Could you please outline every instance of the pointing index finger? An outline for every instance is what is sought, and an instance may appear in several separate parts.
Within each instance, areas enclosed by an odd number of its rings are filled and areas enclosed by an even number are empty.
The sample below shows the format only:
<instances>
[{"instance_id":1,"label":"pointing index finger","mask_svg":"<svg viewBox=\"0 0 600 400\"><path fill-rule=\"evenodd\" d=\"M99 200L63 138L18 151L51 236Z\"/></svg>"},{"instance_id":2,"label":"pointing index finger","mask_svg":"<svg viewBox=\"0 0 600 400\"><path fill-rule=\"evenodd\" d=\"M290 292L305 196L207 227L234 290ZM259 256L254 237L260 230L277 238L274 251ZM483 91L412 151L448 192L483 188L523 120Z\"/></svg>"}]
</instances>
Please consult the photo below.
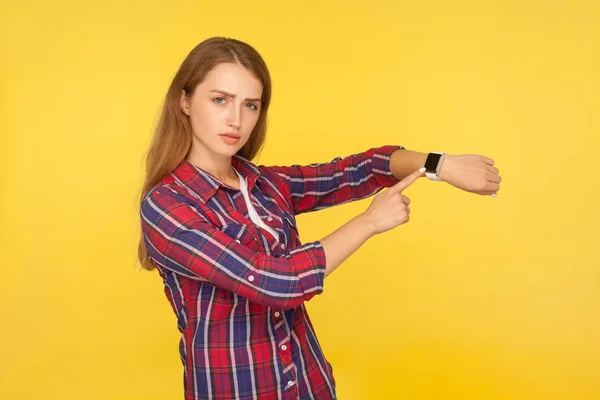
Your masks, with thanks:
<instances>
[{"instance_id":1,"label":"pointing index finger","mask_svg":"<svg viewBox=\"0 0 600 400\"><path fill-rule=\"evenodd\" d=\"M407 176L399 182L397 183L388 190L390 190L396 193L400 193L410 186L413 183L420 177L423 176L424 172L425 172L425 168L423 167L418 170Z\"/></svg>"}]
</instances>

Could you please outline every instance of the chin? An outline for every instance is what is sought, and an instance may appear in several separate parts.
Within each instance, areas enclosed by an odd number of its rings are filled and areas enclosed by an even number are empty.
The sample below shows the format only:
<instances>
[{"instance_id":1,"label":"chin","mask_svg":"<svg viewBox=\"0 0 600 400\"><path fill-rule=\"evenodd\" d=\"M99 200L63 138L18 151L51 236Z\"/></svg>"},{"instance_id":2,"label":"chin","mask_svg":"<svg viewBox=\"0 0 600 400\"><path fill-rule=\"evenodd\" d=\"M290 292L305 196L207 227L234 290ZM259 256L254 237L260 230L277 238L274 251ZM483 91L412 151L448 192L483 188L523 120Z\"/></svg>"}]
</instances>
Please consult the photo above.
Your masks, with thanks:
<instances>
[{"instance_id":1,"label":"chin","mask_svg":"<svg viewBox=\"0 0 600 400\"><path fill-rule=\"evenodd\" d=\"M231 156L235 155L243 146L244 145L239 145L237 146L229 146L221 147L217 153L224 155Z\"/></svg>"}]
</instances>

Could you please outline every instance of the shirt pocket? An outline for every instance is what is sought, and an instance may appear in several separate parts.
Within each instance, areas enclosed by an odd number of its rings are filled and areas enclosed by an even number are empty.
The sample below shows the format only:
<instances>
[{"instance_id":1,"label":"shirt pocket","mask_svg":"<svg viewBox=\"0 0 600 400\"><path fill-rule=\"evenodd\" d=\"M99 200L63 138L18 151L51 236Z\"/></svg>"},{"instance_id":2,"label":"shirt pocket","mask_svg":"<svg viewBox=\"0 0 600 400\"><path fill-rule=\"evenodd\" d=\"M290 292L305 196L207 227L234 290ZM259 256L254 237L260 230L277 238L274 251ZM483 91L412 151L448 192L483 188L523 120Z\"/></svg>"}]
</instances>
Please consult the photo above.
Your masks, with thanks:
<instances>
[{"instance_id":1,"label":"shirt pocket","mask_svg":"<svg viewBox=\"0 0 600 400\"><path fill-rule=\"evenodd\" d=\"M235 222L223 225L220 229L221 231L233 239L237 242L253 250L257 250L259 247L259 236L258 228L252 223L246 224L244 223Z\"/></svg>"}]
</instances>

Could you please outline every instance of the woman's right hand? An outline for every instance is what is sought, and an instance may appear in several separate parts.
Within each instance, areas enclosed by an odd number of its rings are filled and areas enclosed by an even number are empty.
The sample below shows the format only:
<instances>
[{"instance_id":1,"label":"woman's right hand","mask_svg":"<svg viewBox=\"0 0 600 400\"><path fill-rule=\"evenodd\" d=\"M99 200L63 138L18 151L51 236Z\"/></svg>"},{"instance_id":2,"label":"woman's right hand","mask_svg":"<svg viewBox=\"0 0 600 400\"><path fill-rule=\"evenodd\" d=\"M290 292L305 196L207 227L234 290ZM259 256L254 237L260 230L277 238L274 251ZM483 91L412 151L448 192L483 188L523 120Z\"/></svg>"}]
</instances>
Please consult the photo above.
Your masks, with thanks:
<instances>
[{"instance_id":1,"label":"woman's right hand","mask_svg":"<svg viewBox=\"0 0 600 400\"><path fill-rule=\"evenodd\" d=\"M373 234L378 234L394 228L409 221L410 207L409 209L410 199L402 193L407 188L420 177L424 175L425 168L421 168L406 177L396 184L385 191L381 192L376 195L368 208L363 215L372 226L374 230Z\"/></svg>"}]
</instances>

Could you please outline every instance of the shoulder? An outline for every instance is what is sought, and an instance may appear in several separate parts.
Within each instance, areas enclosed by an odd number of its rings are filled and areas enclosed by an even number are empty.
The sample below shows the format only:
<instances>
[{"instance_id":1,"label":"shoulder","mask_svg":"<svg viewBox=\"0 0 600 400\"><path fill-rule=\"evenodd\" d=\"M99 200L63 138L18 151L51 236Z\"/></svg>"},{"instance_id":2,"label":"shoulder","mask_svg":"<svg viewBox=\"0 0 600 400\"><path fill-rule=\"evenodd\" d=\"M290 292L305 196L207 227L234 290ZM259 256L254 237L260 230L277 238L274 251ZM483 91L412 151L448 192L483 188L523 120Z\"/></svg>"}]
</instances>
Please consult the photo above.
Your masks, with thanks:
<instances>
[{"instance_id":1,"label":"shoulder","mask_svg":"<svg viewBox=\"0 0 600 400\"><path fill-rule=\"evenodd\" d=\"M164 223L170 224L173 223L186 225L193 222L208 222L206 211L186 195L185 190L176 185L168 184L160 184L155 186L147 193L142 202L140 208L140 212L144 219L154 222L156 225Z\"/></svg>"},{"instance_id":2,"label":"shoulder","mask_svg":"<svg viewBox=\"0 0 600 400\"><path fill-rule=\"evenodd\" d=\"M179 185L173 174L169 174L149 190L144 197L142 201L142 207L146 207L150 204L160 207L164 209L175 208L178 206L186 206L191 207L197 212L199 211L198 202L188 188Z\"/></svg>"}]
</instances>

